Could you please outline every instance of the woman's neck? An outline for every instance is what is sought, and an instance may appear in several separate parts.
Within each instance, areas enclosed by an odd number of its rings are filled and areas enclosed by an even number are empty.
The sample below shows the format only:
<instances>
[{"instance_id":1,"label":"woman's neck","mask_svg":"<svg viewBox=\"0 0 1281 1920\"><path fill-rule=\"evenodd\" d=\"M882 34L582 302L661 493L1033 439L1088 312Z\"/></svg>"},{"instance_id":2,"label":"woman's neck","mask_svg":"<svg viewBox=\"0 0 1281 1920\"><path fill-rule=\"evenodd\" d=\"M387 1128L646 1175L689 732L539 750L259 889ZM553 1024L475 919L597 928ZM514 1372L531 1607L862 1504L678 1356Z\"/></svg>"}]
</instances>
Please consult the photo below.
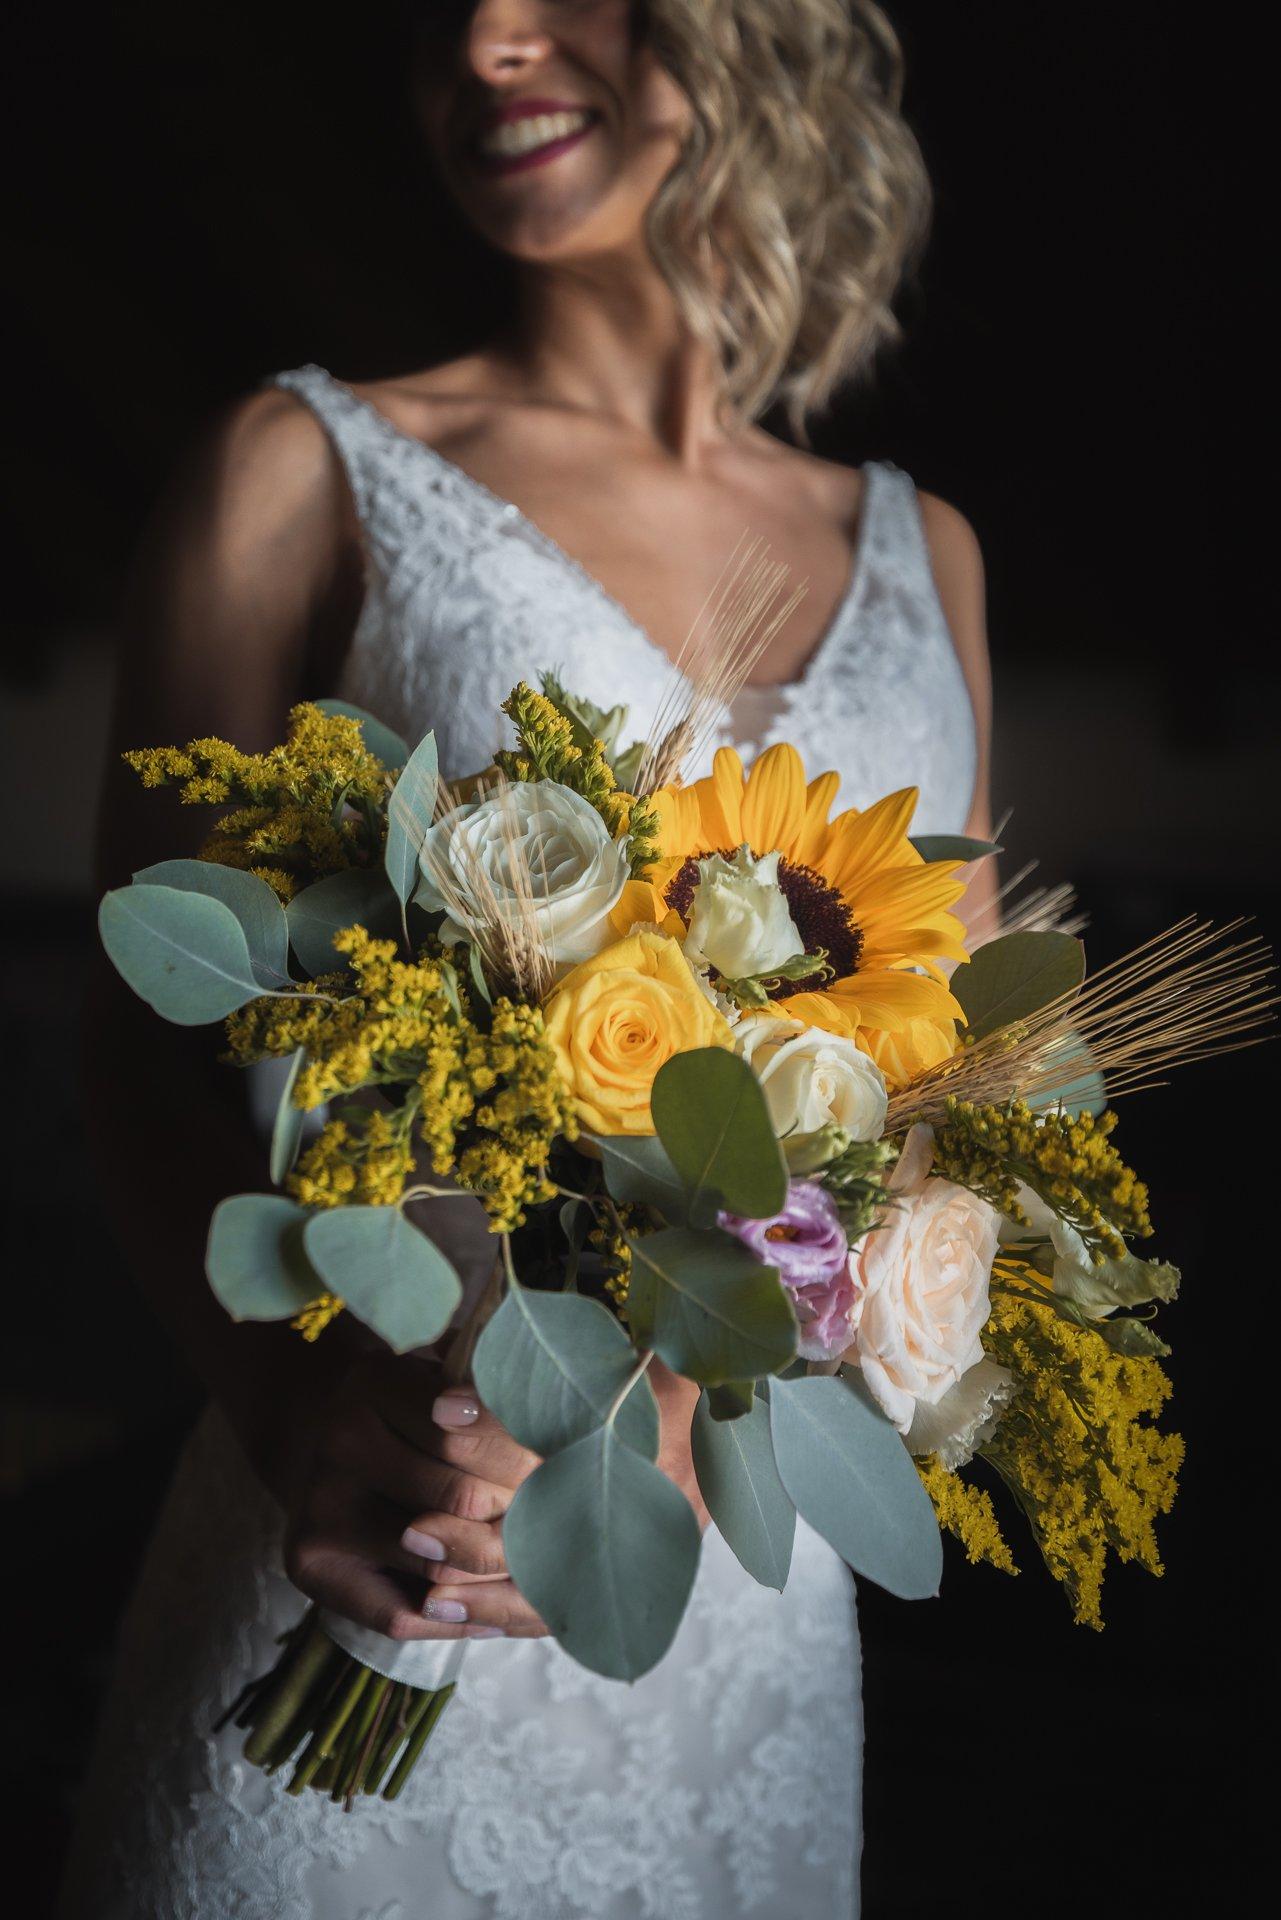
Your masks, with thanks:
<instances>
[{"instance_id":1,"label":"woman's neck","mask_svg":"<svg viewBox=\"0 0 1281 1920\"><path fill-rule=\"evenodd\" d=\"M519 279L515 317L502 344L535 392L560 405L609 417L649 436L681 463L695 466L710 442L725 438L716 413L721 374L713 351L693 338L680 316L669 288L652 264L611 255L573 262L525 267Z\"/></svg>"}]
</instances>

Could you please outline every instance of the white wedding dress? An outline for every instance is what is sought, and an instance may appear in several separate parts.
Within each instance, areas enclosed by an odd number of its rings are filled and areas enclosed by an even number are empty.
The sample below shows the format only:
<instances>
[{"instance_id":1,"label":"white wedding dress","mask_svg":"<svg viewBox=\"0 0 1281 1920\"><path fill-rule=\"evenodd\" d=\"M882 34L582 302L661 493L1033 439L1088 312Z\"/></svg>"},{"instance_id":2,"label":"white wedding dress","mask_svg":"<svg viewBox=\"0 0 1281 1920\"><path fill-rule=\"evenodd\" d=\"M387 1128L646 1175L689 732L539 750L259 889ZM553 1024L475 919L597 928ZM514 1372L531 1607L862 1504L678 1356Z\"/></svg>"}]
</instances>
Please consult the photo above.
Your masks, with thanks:
<instances>
[{"instance_id":1,"label":"white wedding dress","mask_svg":"<svg viewBox=\"0 0 1281 1920\"><path fill-rule=\"evenodd\" d=\"M831 1550L802 1523L785 1594L759 1588L709 1530L689 1611L665 1661L631 1688L585 1673L550 1641L468 1642L461 1687L399 1801L363 1800L349 1817L315 1793L292 1799L240 1758L241 1734L211 1727L248 1677L268 1666L303 1604L280 1570L281 1515L254 1479L220 1416L207 1413L180 1463L127 1618L63 1908L66 1920L573 1920L849 1920L858 1910L861 1749L859 1652L853 1580ZM368 589L340 691L414 740L435 727L444 774L455 778L487 763L500 740L499 703L517 680L549 667L602 707L628 702L633 736L645 733L668 671L663 653L591 577L519 512L315 367L278 376L324 423L348 478L365 535ZM919 830L960 831L973 789L976 746L967 692L935 591L913 486L895 467L870 464L849 586L834 620L797 683L743 694L724 730L749 755L778 738L793 741L811 770L842 769L842 803L863 805L904 784L920 785Z\"/></svg>"}]
</instances>

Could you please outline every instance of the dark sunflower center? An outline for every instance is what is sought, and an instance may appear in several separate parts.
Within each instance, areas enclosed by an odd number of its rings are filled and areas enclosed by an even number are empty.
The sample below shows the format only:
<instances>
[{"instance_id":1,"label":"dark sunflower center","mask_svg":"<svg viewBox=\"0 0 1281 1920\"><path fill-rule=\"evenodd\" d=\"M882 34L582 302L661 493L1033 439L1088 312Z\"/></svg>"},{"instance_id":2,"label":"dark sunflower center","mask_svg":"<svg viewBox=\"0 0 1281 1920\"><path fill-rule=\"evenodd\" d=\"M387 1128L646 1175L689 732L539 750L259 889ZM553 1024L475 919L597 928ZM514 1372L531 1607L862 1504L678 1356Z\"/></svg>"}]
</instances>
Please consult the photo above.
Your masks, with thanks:
<instances>
[{"instance_id":1,"label":"dark sunflower center","mask_svg":"<svg viewBox=\"0 0 1281 1920\"><path fill-rule=\"evenodd\" d=\"M780 857L777 880L806 953L823 949L835 979L845 978L857 971L864 939L846 901L830 883L809 867ZM688 922L699 877L699 860L710 856L706 853L688 857L669 883L665 893L665 902ZM780 981L769 996L774 999L784 999L798 993L816 990L824 976L817 972L802 979ZM718 849L724 859L732 860L735 849Z\"/></svg>"}]
</instances>

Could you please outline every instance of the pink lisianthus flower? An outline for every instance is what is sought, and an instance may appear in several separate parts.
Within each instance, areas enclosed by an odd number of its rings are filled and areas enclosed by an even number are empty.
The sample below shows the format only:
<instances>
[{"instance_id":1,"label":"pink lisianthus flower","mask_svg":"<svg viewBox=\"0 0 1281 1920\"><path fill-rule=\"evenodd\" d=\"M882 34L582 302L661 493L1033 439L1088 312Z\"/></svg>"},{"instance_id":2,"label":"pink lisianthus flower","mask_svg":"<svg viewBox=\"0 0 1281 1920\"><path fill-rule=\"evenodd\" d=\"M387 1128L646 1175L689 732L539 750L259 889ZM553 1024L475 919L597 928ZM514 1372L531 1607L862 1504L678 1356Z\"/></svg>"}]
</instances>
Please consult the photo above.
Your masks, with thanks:
<instances>
[{"instance_id":1,"label":"pink lisianthus flower","mask_svg":"<svg viewBox=\"0 0 1281 1920\"><path fill-rule=\"evenodd\" d=\"M719 1214L719 1226L742 1241L762 1263L776 1268L793 1303L800 1326L799 1356L811 1360L828 1360L843 1352L850 1343L855 1294L846 1236L836 1206L824 1188L815 1181L792 1180L782 1212L768 1219L750 1219L725 1213Z\"/></svg>"}]
</instances>

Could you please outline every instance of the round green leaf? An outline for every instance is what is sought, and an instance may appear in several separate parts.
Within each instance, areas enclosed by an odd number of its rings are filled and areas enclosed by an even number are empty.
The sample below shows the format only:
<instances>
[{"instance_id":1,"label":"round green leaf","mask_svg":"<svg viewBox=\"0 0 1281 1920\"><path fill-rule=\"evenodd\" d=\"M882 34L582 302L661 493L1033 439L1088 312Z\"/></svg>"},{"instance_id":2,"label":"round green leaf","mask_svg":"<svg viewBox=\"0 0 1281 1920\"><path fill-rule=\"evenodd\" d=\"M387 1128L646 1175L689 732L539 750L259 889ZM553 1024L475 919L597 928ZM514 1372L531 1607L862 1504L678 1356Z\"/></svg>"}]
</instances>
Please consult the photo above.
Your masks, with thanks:
<instances>
[{"instance_id":1,"label":"round green leaf","mask_svg":"<svg viewBox=\"0 0 1281 1920\"><path fill-rule=\"evenodd\" d=\"M408 902L419 881L419 859L427 833L432 824L439 785L437 751L434 734L429 733L419 744L407 761L392 791L388 807L388 831L385 852L385 869L397 899L403 905Z\"/></svg>"},{"instance_id":2,"label":"round green leaf","mask_svg":"<svg viewBox=\"0 0 1281 1920\"><path fill-rule=\"evenodd\" d=\"M978 948L967 965L958 968L950 980L951 990L964 1010L968 1033L975 1039L1024 1019L1080 987L1086 969L1082 942L1067 934L1048 930L1010 933Z\"/></svg>"},{"instance_id":3,"label":"round green leaf","mask_svg":"<svg viewBox=\"0 0 1281 1920\"><path fill-rule=\"evenodd\" d=\"M722 1232L670 1228L628 1241L633 1255L628 1304L633 1334L640 1345L652 1347L673 1370L708 1387L773 1373L795 1357L798 1328L794 1311L775 1268L759 1266L743 1243Z\"/></svg>"},{"instance_id":4,"label":"round green leaf","mask_svg":"<svg viewBox=\"0 0 1281 1920\"><path fill-rule=\"evenodd\" d=\"M473 1377L482 1401L520 1444L545 1457L570 1445L602 1424L615 1398L636 1368L638 1355L616 1318L598 1302L580 1295L537 1291L513 1286L480 1337L475 1353ZM647 1379L643 1378L630 1390L616 1417L620 1439L651 1460L657 1456L659 1437L658 1407Z\"/></svg>"},{"instance_id":5,"label":"round green leaf","mask_svg":"<svg viewBox=\"0 0 1281 1920\"><path fill-rule=\"evenodd\" d=\"M255 874L204 860L167 860L134 874L134 884L163 886L205 895L220 900L235 915L245 935L254 971L265 988L289 987L287 923L284 910L274 890Z\"/></svg>"},{"instance_id":6,"label":"round green leaf","mask_svg":"<svg viewBox=\"0 0 1281 1920\"><path fill-rule=\"evenodd\" d=\"M719 1419L712 1413L707 1392L701 1394L692 1425L692 1450L699 1488L714 1523L748 1573L762 1584L781 1591L787 1582L793 1546L796 1510L779 1477L771 1440L769 1407L764 1400L754 1399L749 1411L732 1420Z\"/></svg>"},{"instance_id":7,"label":"round green leaf","mask_svg":"<svg viewBox=\"0 0 1281 1920\"><path fill-rule=\"evenodd\" d=\"M642 1203L654 1207L672 1224L684 1221L688 1204L687 1192L662 1143L655 1135L642 1136L593 1136L593 1142L599 1150L607 1191L619 1203Z\"/></svg>"},{"instance_id":8,"label":"round green leaf","mask_svg":"<svg viewBox=\"0 0 1281 1920\"><path fill-rule=\"evenodd\" d=\"M750 1218L768 1218L782 1209L787 1193L787 1172L760 1085L750 1067L736 1055L723 1048L701 1048L674 1056L660 1069L652 1088L651 1107L656 1131L673 1165L690 1191L690 1215L701 1223L720 1208Z\"/></svg>"},{"instance_id":9,"label":"round green leaf","mask_svg":"<svg viewBox=\"0 0 1281 1920\"><path fill-rule=\"evenodd\" d=\"M342 1298L350 1311L398 1353L435 1341L447 1329L463 1294L457 1272L431 1239L408 1221L397 1207L343 1206L311 1215L303 1235L307 1254L330 1292Z\"/></svg>"},{"instance_id":10,"label":"round green leaf","mask_svg":"<svg viewBox=\"0 0 1281 1920\"><path fill-rule=\"evenodd\" d=\"M398 939L401 931L400 911L383 873L376 869L350 869L319 880L296 895L289 905L286 916L290 942L303 968L312 977L341 970L347 963L331 946L334 934L358 923L376 938Z\"/></svg>"},{"instance_id":11,"label":"round green leaf","mask_svg":"<svg viewBox=\"0 0 1281 1920\"><path fill-rule=\"evenodd\" d=\"M613 1425L595 1430L542 1463L519 1489L503 1522L503 1544L512 1578L567 1653L582 1665L609 1678L631 1681L653 1668L668 1650L681 1620L696 1573L701 1542L699 1528L688 1500L665 1474L622 1441Z\"/></svg>"},{"instance_id":12,"label":"round green leaf","mask_svg":"<svg viewBox=\"0 0 1281 1920\"><path fill-rule=\"evenodd\" d=\"M324 698L311 702L325 714L345 716L359 721L365 747L386 767L393 770L403 767L408 757L407 743L389 727L359 707L340 699Z\"/></svg>"},{"instance_id":13,"label":"round green leaf","mask_svg":"<svg viewBox=\"0 0 1281 1920\"><path fill-rule=\"evenodd\" d=\"M255 975L245 934L235 914L222 902L207 895L161 886L137 884L106 894L99 909L99 931L106 953L128 985L161 1016L181 1026L214 1023L262 994L263 986Z\"/></svg>"},{"instance_id":14,"label":"round green leaf","mask_svg":"<svg viewBox=\"0 0 1281 1920\"><path fill-rule=\"evenodd\" d=\"M933 1508L902 1438L856 1378L840 1375L801 1377L770 1382L769 1401L774 1452L780 1478L799 1512L856 1572L903 1599L936 1596L942 1573L942 1544Z\"/></svg>"},{"instance_id":15,"label":"round green leaf","mask_svg":"<svg viewBox=\"0 0 1281 1920\"><path fill-rule=\"evenodd\" d=\"M307 1211L283 1196L244 1194L222 1200L212 1214L206 1254L206 1273L215 1294L235 1321L267 1321L292 1318L326 1289L308 1260L302 1243Z\"/></svg>"}]
</instances>

